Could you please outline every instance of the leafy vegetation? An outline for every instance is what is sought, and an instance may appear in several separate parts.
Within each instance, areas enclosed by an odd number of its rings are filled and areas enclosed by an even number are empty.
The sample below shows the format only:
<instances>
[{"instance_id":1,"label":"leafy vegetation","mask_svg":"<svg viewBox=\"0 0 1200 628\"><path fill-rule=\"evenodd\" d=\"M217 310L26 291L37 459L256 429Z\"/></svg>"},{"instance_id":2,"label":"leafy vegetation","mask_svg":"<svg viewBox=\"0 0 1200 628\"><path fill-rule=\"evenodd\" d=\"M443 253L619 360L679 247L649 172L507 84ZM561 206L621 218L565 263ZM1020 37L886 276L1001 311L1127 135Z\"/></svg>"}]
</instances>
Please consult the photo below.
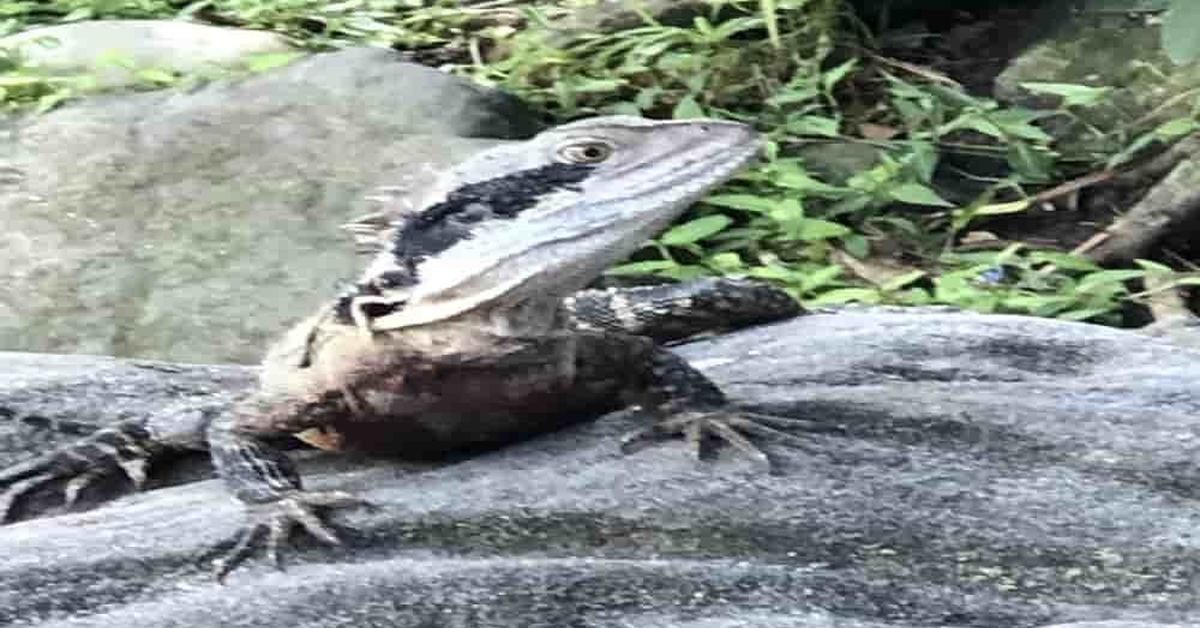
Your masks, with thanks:
<instances>
[{"instance_id":1,"label":"leafy vegetation","mask_svg":"<svg viewBox=\"0 0 1200 628\"><path fill-rule=\"evenodd\" d=\"M355 0L335 4L312 0L208 0L184 5L164 0L63 0L8 3L0 12L4 31L76 19L185 16L217 23L275 30L314 50L365 44L424 51L448 70L518 94L563 120L591 114L618 113L681 118L712 116L750 122L768 138L763 162L704 203L630 261L610 271L617 276L651 273L676 279L723 273L776 281L807 303L949 304L981 311L1019 313L1120 324L1124 307L1148 295L1137 288L1142 279L1156 291L1200 283L1200 278L1145 260L1133 269L1105 270L1077 255L999 240L976 227L991 216L1028 211L1037 191L1066 176L1123 163L1151 144L1196 131L1195 117L1131 124L1084 154L1063 154L1044 128L1047 121L1083 124L1078 110L1110 106L1103 89L1054 83L1028 84L1026 89L1059 99L1058 109L1036 110L1007 106L967 94L952 81L928 70L876 56L855 19L839 0L708 0L690 21L663 23L643 14L641 24L615 32L563 27L556 19L584 2L482 2L466 8L447 2ZM82 89L78 83L29 71L15 58L0 61L0 95L7 105L50 107ZM859 166L841 173L823 163L823 154L847 146L860 156ZM149 82L164 85L180 78L159 75Z\"/></svg>"}]
</instances>

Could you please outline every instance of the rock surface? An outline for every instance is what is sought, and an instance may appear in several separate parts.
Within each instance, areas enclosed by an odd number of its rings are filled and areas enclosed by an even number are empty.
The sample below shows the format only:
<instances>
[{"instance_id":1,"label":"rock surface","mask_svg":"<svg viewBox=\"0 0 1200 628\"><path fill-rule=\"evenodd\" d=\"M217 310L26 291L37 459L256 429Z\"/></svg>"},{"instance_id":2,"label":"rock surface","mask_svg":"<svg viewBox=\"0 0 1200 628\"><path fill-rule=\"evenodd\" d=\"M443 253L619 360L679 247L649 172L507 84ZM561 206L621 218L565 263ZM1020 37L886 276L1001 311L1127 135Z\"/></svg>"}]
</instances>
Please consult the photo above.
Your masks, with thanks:
<instances>
[{"instance_id":1,"label":"rock surface","mask_svg":"<svg viewBox=\"0 0 1200 628\"><path fill-rule=\"evenodd\" d=\"M353 279L358 266L349 236L339 232L339 224L366 211L360 198L374 186L421 179L495 141L532 135L539 125L530 112L516 100L425 67L399 62L396 54L386 50L354 49L312 57L275 71L240 80L216 83L193 92L161 92L96 98L29 120L0 121L0 293L0 349L147 357L193 362L255 362L273 335L337 293L339 281Z\"/></svg>"},{"instance_id":2,"label":"rock surface","mask_svg":"<svg viewBox=\"0 0 1200 628\"><path fill-rule=\"evenodd\" d=\"M34 519L0 528L0 623L27 626L553 626L893 628L923 626L994 628L1177 628L1200 625L1198 523L1200 353L1120 330L1022 317L867 309L815 315L686 345L680 350L745 406L814 422L791 443L767 443L781 473L766 476L723 449L714 461L696 465L677 441L621 457L614 441L634 420L611 416L491 452L416 471L394 462L304 455L309 486L357 490L381 508L340 514L337 521L353 527L342 550L302 541L283 574L256 559L218 587L195 556L235 530L238 511L214 480L160 487L87 512ZM69 438L61 429L187 404L222 403L251 381L252 369L136 363L103 358L6 354L0 362L0 418L5 455Z\"/></svg>"},{"instance_id":3,"label":"rock surface","mask_svg":"<svg viewBox=\"0 0 1200 628\"><path fill-rule=\"evenodd\" d=\"M138 82L137 70L155 70L190 74L218 69L239 69L259 55L290 52L295 50L284 37L276 33L164 20L97 20L43 27L0 38L0 49L18 49L23 64L54 73L88 73L103 86L114 87Z\"/></svg>"},{"instance_id":4,"label":"rock surface","mask_svg":"<svg viewBox=\"0 0 1200 628\"><path fill-rule=\"evenodd\" d=\"M1068 103L1070 111L1086 124L1069 121L1065 115L1041 121L1055 138L1057 149L1068 151L1085 151L1091 148L1119 150L1126 146L1115 145L1100 132L1126 131L1136 124L1149 129L1153 124L1191 115L1187 96L1200 86L1200 63L1174 65L1162 49L1160 20L1154 11L1161 8L1162 2L1146 2L1144 6L1115 6L1104 0L1087 0L1073 19L1063 20L1056 32L1017 56L995 80L994 94L998 100L1034 108L1053 109L1066 102L1052 93L1035 93L1024 87L1024 83L1051 83L1069 90L1075 85L1107 90L1085 107Z\"/></svg>"}]
</instances>

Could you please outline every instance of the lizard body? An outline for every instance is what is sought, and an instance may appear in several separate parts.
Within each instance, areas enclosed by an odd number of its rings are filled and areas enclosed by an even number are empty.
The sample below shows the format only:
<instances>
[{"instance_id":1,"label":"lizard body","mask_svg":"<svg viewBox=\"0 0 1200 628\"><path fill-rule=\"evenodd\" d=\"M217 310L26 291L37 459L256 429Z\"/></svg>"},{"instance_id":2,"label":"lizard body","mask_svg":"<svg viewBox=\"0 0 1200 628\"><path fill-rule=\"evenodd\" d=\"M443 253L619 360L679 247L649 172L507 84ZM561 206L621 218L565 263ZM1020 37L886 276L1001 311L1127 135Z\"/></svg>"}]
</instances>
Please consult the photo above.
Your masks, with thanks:
<instances>
[{"instance_id":1,"label":"lizard body","mask_svg":"<svg viewBox=\"0 0 1200 628\"><path fill-rule=\"evenodd\" d=\"M208 447L217 470L234 496L244 504L247 522L234 547L216 566L220 578L253 551L265 531L267 552L277 560L279 546L296 524L331 544L338 540L319 515L321 508L360 503L345 492L305 492L295 466L270 440L289 433L321 448L429 457L460 449L494 445L562 426L580 418L635 405L658 419L644 432L653 435L683 434L697 450L706 436L718 437L766 464L766 458L745 436L777 433L785 419L747 415L728 408L721 390L659 343L722 327L739 326L794 315L799 306L783 292L757 283L715 279L675 285L579 292L603 271L669 225L687 206L752 159L758 148L755 134L742 124L708 120L659 122L613 115L553 128L526 142L487 150L441 176L423 210L398 216L379 233L379 249L355 287L292 328L266 353L259 390L209 421L164 427L149 420L131 420L103 430L73 446L0 471L0 521L18 497L41 484L64 480L68 503L94 477L120 467L139 485L151 460L171 448Z\"/></svg>"}]
</instances>

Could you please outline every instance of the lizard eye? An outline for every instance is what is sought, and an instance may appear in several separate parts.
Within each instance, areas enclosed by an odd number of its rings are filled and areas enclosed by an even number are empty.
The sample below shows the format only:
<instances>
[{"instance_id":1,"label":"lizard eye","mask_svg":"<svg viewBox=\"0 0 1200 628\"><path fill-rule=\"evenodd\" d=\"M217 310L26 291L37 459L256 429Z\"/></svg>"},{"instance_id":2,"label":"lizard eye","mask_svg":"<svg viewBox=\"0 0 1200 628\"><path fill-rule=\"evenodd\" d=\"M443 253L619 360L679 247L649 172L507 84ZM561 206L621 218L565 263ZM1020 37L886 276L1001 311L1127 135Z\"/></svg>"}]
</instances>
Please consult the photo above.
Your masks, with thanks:
<instances>
[{"instance_id":1,"label":"lizard eye","mask_svg":"<svg viewBox=\"0 0 1200 628\"><path fill-rule=\"evenodd\" d=\"M613 154L614 150L610 144L597 140L585 140L562 145L556 151L556 157L562 162L577 164L594 164L599 163L607 159Z\"/></svg>"}]
</instances>

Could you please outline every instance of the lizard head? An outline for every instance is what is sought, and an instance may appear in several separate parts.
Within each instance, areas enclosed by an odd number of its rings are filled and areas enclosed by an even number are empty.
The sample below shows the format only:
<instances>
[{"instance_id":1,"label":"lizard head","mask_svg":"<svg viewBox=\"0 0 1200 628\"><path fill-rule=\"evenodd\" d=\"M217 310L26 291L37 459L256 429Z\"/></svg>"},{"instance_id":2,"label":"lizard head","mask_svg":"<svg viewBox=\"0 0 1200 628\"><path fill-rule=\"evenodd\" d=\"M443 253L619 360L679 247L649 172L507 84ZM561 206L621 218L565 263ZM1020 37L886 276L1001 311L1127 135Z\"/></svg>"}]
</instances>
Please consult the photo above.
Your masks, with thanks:
<instances>
[{"instance_id":1,"label":"lizard head","mask_svg":"<svg viewBox=\"0 0 1200 628\"><path fill-rule=\"evenodd\" d=\"M371 263L358 287L359 302L370 306L356 318L375 330L396 329L450 319L470 312L493 311L540 297L562 297L586 285L608 266L623 259L677 218L689 205L753 159L758 149L757 135L746 125L716 120L656 121L624 116L590 118L550 129L529 140L491 148L447 171L434 186L424 209L401 218L387 235L388 244Z\"/></svg>"}]
</instances>

